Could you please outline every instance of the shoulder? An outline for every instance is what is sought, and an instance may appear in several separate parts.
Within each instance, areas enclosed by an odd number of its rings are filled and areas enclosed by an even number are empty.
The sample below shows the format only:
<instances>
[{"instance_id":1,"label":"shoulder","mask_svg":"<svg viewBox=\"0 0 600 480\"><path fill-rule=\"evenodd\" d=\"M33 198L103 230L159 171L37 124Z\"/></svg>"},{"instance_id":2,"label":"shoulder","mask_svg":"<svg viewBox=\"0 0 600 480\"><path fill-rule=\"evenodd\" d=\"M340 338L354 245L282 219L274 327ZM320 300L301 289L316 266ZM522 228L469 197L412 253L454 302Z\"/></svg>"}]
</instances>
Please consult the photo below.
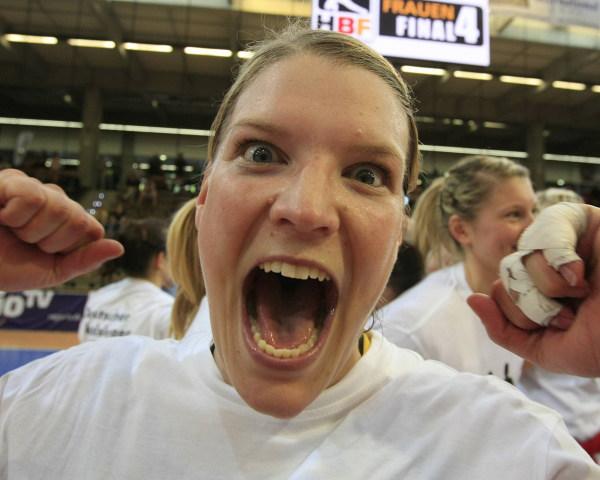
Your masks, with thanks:
<instances>
[{"instance_id":1,"label":"shoulder","mask_svg":"<svg viewBox=\"0 0 600 480\"><path fill-rule=\"evenodd\" d=\"M122 284L120 301L137 307L145 311L152 311L158 307L171 307L174 302L174 297L146 279L129 278Z\"/></svg>"},{"instance_id":2,"label":"shoulder","mask_svg":"<svg viewBox=\"0 0 600 480\"><path fill-rule=\"evenodd\" d=\"M555 411L529 400L513 386L495 377L459 372L439 362L431 360L414 359L409 366L368 402L367 406L370 424L367 428L373 429L386 444L393 445L402 440L403 450L407 456L417 458L424 452L435 452L429 459L427 464L433 473L429 478L482 478L487 468L498 469L504 473L494 478L588 478L591 462L567 431L561 418ZM416 444L404 442L412 438Z\"/></svg>"},{"instance_id":3,"label":"shoulder","mask_svg":"<svg viewBox=\"0 0 600 480\"><path fill-rule=\"evenodd\" d=\"M384 359L389 378L394 378L391 389L398 397L403 399L403 404L412 405L419 410L427 405L443 417L447 413L447 406L467 408L471 417L475 416L481 418L496 411L513 412L521 412L526 416L539 419L553 426L561 418L556 412L530 400L514 386L492 375L482 375L459 371L439 361L424 359L415 352L398 347L387 340L381 339L385 359L381 355L376 359L380 363Z\"/></svg>"},{"instance_id":4,"label":"shoulder","mask_svg":"<svg viewBox=\"0 0 600 480\"><path fill-rule=\"evenodd\" d=\"M103 392L131 388L131 378L141 373L140 367L149 362L157 360L164 364L172 362L176 355L175 346L167 341L159 342L147 337L125 336L84 343L33 362L6 374L2 379L4 387L1 399L3 409L13 402L17 405L24 403L52 405L68 405L72 407L80 402L91 401Z\"/></svg>"},{"instance_id":5,"label":"shoulder","mask_svg":"<svg viewBox=\"0 0 600 480\"><path fill-rule=\"evenodd\" d=\"M386 327L405 329L409 331L416 330L436 316L440 312L446 313L448 309L452 309L459 297L457 293L456 275L454 273L455 265L432 273L412 288L408 290L377 312Z\"/></svg>"}]
</instances>

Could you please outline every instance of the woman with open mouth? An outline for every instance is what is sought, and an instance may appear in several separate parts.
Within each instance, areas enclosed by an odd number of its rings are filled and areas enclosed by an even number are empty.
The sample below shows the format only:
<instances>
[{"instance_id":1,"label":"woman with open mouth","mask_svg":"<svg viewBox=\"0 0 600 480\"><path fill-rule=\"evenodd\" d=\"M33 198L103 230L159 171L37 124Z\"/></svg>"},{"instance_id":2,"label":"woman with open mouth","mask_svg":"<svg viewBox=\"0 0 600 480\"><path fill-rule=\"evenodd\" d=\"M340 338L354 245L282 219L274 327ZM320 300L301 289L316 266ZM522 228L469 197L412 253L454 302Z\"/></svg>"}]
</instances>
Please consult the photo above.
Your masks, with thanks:
<instances>
[{"instance_id":1,"label":"woman with open mouth","mask_svg":"<svg viewBox=\"0 0 600 480\"><path fill-rule=\"evenodd\" d=\"M212 349L190 336L181 341L128 337L79 346L13 371L0 380L0 478L104 479L108 478L331 479L600 478L600 471L567 433L557 414L528 400L510 386L486 377L460 373L390 344L378 332L363 333L363 326L384 288L402 238L404 191L412 185L418 169L418 141L408 90L391 63L350 36L293 27L258 48L226 95L213 125L208 166L197 201L198 250L210 305ZM0 173L0 289L44 287L80 273L121 252L119 244L102 239L102 229L59 191L11 170Z\"/></svg>"}]
</instances>

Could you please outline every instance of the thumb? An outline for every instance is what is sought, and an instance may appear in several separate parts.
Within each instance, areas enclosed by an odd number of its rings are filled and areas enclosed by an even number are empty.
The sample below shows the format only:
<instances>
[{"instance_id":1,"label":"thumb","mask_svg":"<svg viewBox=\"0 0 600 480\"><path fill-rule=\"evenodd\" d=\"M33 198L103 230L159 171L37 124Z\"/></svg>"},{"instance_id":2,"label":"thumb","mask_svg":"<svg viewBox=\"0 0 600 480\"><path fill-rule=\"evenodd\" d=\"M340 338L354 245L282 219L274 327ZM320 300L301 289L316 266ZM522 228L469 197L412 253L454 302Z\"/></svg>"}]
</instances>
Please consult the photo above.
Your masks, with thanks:
<instances>
[{"instance_id":1,"label":"thumb","mask_svg":"<svg viewBox=\"0 0 600 480\"><path fill-rule=\"evenodd\" d=\"M582 260L577 260L561 265L558 269L560 274L567 282L569 286L576 287L583 287L586 285L585 278L585 266Z\"/></svg>"},{"instance_id":2,"label":"thumb","mask_svg":"<svg viewBox=\"0 0 600 480\"><path fill-rule=\"evenodd\" d=\"M479 316L487 331L489 336L494 339L500 335L507 322L495 301L485 294L476 293L471 295L467 298L467 303L475 313Z\"/></svg>"},{"instance_id":3,"label":"thumb","mask_svg":"<svg viewBox=\"0 0 600 480\"><path fill-rule=\"evenodd\" d=\"M118 242L111 239L100 239L89 243L76 250L63 255L57 255L54 272L56 282L61 283L83 274L88 273L98 268L105 262L118 257L124 253L124 247Z\"/></svg>"}]
</instances>

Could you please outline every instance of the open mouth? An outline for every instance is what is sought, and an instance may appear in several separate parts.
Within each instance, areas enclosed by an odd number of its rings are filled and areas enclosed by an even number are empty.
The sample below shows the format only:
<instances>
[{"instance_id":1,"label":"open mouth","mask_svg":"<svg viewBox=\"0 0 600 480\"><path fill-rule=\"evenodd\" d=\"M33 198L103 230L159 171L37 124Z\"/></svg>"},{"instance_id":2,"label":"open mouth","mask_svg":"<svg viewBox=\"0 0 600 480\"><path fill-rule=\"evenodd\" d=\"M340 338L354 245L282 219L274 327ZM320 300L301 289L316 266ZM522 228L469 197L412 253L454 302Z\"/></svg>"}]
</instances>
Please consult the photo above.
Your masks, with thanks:
<instances>
[{"instance_id":1,"label":"open mouth","mask_svg":"<svg viewBox=\"0 0 600 480\"><path fill-rule=\"evenodd\" d=\"M259 350L272 357L285 359L305 356L315 349L327 328L335 310L338 294L334 283L326 272L314 267L292 264L280 261L263 262L252 271L246 281L245 298L251 336Z\"/></svg>"}]
</instances>

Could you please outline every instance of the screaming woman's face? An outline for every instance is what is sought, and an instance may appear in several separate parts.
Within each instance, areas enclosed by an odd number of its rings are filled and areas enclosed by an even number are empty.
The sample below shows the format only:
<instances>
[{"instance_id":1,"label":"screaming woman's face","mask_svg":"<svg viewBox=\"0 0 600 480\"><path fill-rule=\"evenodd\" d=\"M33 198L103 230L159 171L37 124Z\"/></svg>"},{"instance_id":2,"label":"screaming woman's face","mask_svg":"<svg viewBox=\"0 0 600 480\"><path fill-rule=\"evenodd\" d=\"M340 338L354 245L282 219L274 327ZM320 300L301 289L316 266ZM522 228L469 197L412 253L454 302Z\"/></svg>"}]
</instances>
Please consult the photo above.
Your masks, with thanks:
<instances>
[{"instance_id":1,"label":"screaming woman's face","mask_svg":"<svg viewBox=\"0 0 600 480\"><path fill-rule=\"evenodd\" d=\"M339 381L361 357L356 343L368 316L379 298L394 262L402 234L403 212L403 178L409 140L407 116L390 88L380 77L361 68L334 64L330 60L304 53L281 61L261 72L241 94L223 133L215 159L198 197L197 220L200 254L211 310L211 320L216 362L225 380L256 410L281 418L297 415L325 389Z\"/></svg>"}]
</instances>

